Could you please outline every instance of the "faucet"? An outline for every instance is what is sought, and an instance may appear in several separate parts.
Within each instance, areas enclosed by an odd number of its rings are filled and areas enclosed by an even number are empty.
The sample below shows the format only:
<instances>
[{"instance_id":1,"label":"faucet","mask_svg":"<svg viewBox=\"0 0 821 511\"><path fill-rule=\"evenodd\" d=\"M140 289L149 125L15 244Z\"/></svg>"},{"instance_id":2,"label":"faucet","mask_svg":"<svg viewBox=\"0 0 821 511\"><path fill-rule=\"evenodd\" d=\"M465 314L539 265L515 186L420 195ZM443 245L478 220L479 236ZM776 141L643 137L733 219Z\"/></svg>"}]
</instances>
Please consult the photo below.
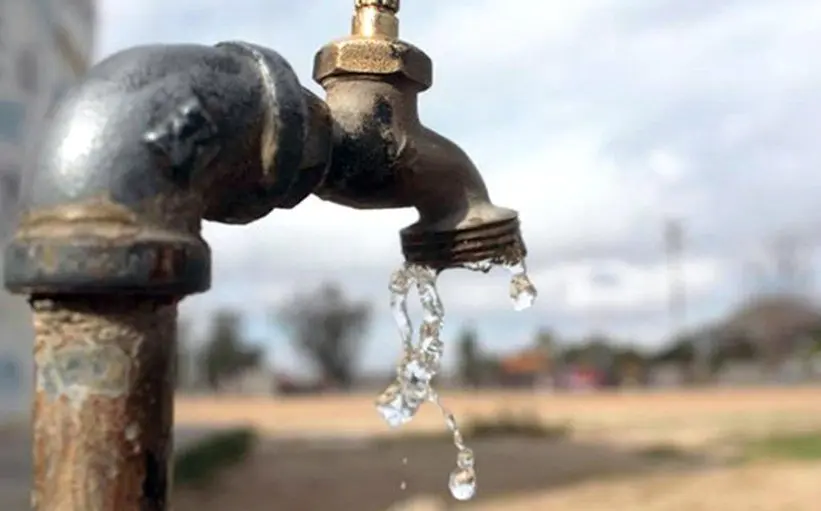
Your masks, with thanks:
<instances>
[{"instance_id":1,"label":"faucet","mask_svg":"<svg viewBox=\"0 0 821 511\"><path fill-rule=\"evenodd\" d=\"M17 229L5 252L3 273L6 289L29 298L35 327L33 416L34 466L32 508L39 511L163 511L170 508L174 372L177 308L182 299L210 288L211 254L201 234L202 219L231 224L248 224L278 209L293 209L310 195L358 209L417 208L419 220L399 232L406 262L441 270L484 262L515 264L525 255L516 212L493 205L479 172L461 147L420 123L417 96L432 85L432 60L421 50L398 38L399 0L356 0L350 36L327 44L316 55L313 76L326 92L324 101L302 86L288 62L273 50L245 42L223 42L214 46L179 44L138 46L117 53L96 64L54 107L35 165L26 171L22 209Z\"/></svg>"},{"instance_id":2,"label":"faucet","mask_svg":"<svg viewBox=\"0 0 821 511\"><path fill-rule=\"evenodd\" d=\"M318 197L356 208L390 208L413 207L419 212L419 221L400 232L403 252L408 262L444 269L466 263L488 260L502 264L522 259L524 252L516 211L495 206L490 201L487 189L475 165L457 144L421 124L418 111L418 95L432 86L432 61L421 49L399 39L399 0L357 0L350 36L327 44L316 54L313 77L323 87L334 126L332 159L326 177L314 192Z\"/></svg>"}]
</instances>

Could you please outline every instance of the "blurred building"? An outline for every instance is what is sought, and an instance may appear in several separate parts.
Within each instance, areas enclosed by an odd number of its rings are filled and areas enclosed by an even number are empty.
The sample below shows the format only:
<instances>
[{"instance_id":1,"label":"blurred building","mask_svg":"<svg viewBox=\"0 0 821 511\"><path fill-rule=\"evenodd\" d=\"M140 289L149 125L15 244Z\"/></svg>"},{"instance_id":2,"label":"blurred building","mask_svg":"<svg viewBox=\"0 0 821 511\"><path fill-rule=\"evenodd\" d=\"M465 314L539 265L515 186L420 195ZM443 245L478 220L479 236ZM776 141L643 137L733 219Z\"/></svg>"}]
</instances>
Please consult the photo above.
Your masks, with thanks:
<instances>
[{"instance_id":1,"label":"blurred building","mask_svg":"<svg viewBox=\"0 0 821 511\"><path fill-rule=\"evenodd\" d=\"M548 354L539 348L529 348L507 356L500 358L497 379L500 386L512 388L529 388L548 387L552 385L551 376L552 362Z\"/></svg>"},{"instance_id":2,"label":"blurred building","mask_svg":"<svg viewBox=\"0 0 821 511\"><path fill-rule=\"evenodd\" d=\"M50 107L88 68L92 58L96 20L96 0L3 0L0 4L0 238L4 243L13 229L17 200L25 184L24 170L30 166L36 151L38 137ZM0 421L18 416L27 409L30 396L32 337L28 309L24 301L0 291Z\"/></svg>"}]
</instances>

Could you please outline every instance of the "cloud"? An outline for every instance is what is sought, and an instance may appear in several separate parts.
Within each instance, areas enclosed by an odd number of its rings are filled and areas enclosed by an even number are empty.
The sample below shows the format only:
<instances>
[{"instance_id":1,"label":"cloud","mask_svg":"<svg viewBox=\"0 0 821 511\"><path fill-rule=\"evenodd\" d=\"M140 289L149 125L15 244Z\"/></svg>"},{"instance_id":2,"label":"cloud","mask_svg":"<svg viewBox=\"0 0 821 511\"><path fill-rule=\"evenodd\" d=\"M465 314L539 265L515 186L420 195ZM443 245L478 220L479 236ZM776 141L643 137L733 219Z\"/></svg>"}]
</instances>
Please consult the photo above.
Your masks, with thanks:
<instances>
[{"instance_id":1,"label":"cloud","mask_svg":"<svg viewBox=\"0 0 821 511\"><path fill-rule=\"evenodd\" d=\"M611 0L548 1L521 6L495 0L417 0L402 7L402 34L434 57L436 85L420 98L424 122L462 144L483 172L495 203L519 209L530 251L530 267L543 296L536 321L549 320L573 330L581 310L599 310L614 317L639 318L624 329L650 337L663 333L666 284L662 224L671 215L683 218L687 236L685 274L695 309L708 316L732 303L737 267L761 241L785 229L811 233L818 224L817 197L821 187L821 146L815 141L821 130L821 69L814 64L821 39L821 4L813 0L763 0L618 2ZM413 211L359 212L311 199L292 211L279 211L247 228L207 225L206 234L213 246L216 266L214 293L191 301L192 310L245 300L260 310L287 298L291 290L327 279L339 279L355 296L381 297L389 271L400 262L398 230L416 219ZM274 2L267 0L182 0L175 2L103 0L100 54L135 44L159 41L212 42L240 37L281 50L310 88L311 56L322 44L346 32L352 1ZM460 273L445 276L442 286L449 309L468 319L506 305L504 276L486 277ZM591 275L611 273L617 285L596 285Z\"/></svg>"},{"instance_id":2,"label":"cloud","mask_svg":"<svg viewBox=\"0 0 821 511\"><path fill-rule=\"evenodd\" d=\"M545 279L564 292L564 304L569 311L587 311L599 309L610 311L655 310L662 313L670 293L670 275L666 263L649 266L632 265L616 260L593 263L585 262L571 263L551 269ZM719 262L708 260L691 260L680 265L679 273L680 287L685 289L691 299L697 300L713 290L724 273Z\"/></svg>"}]
</instances>

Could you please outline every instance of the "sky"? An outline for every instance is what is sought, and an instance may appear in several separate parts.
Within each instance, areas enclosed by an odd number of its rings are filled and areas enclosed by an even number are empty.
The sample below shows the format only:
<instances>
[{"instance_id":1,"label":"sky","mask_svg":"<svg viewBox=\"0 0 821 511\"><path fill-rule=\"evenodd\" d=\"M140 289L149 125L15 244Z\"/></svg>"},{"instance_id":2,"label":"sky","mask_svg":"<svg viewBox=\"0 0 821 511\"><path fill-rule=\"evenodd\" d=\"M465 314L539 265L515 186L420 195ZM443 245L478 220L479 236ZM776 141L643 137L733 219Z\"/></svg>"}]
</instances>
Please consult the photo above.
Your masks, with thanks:
<instances>
[{"instance_id":1,"label":"sky","mask_svg":"<svg viewBox=\"0 0 821 511\"><path fill-rule=\"evenodd\" d=\"M507 297L507 277L502 270L485 276L464 271L445 272L439 283L447 313L446 342L466 326L476 328L486 349L500 353L526 345L541 326L573 339L600 328L641 346L657 346L669 334L668 275L663 242L664 219L680 218L686 234L680 272L687 291L689 325L717 318L735 306L746 289L766 285L760 276L750 280L750 265L770 263L773 243L785 233L800 242L811 265L821 219L817 198L821 189L821 70L816 53L821 44L821 3L816 0L632 0L546 0L527 4L485 0L407 0L401 5L401 36L428 52L434 63L434 86L420 97L421 117L427 125L461 144L481 170L496 204L519 210L529 251L529 270L541 296L531 311L514 312ZM363 365L371 370L390 366L401 349L387 306L387 280L401 261L398 230L416 220L414 210L356 212L312 197L293 210L277 211L247 227L206 224L205 236L213 248L215 272L212 292L185 300L182 315L203 329L214 309L228 306L247 312L249 338L269 348L274 365L289 370L302 364L271 316L296 291L313 289L325 281L338 281L352 299L374 302L374 323L363 345ZM102 0L98 52L100 57L133 45L162 42L214 43L240 39L276 49L291 62L305 86L323 95L311 78L313 55L323 44L348 33L353 0L139 0Z\"/></svg>"}]
</instances>

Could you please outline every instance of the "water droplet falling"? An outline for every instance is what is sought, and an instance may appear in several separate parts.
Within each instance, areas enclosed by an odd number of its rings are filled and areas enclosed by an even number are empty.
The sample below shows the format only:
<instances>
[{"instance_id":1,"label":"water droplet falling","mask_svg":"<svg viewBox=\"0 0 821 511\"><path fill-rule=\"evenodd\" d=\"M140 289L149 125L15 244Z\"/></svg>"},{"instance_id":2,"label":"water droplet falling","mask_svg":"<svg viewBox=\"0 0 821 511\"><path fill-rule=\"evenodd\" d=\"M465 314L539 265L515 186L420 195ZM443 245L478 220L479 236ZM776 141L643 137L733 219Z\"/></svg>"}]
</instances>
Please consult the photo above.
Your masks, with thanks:
<instances>
[{"instance_id":1,"label":"water droplet falling","mask_svg":"<svg viewBox=\"0 0 821 511\"><path fill-rule=\"evenodd\" d=\"M401 341L406 354L413 350L412 338L413 329L407 309L407 299L409 291L414 282L412 277L412 273L403 267L393 273L391 277L390 290L390 304L392 313L399 332Z\"/></svg>"},{"instance_id":2,"label":"water droplet falling","mask_svg":"<svg viewBox=\"0 0 821 511\"><path fill-rule=\"evenodd\" d=\"M389 288L391 293L390 304L403 346L403 356L397 368L397 378L377 399L377 410L391 427L397 427L411 421L423 403L428 400L437 406L453 436L453 441L457 451L457 467L450 475L448 485L452 495L459 500L470 500L477 491L475 463L473 452L464 443L463 437L451 412L443 406L438 395L432 387L431 382L440 369L444 345L440 338L445 312L436 287L437 272L431 268L406 264L392 274ZM537 296L537 291L527 275L524 261L505 266L511 274L510 296L516 310L524 310L533 304ZM415 283L423 311L423 320L418 332L419 344L413 344L413 329L407 309L407 297ZM492 261L464 264L465 268L486 273L496 266ZM406 487L403 481L402 490Z\"/></svg>"},{"instance_id":3,"label":"water droplet falling","mask_svg":"<svg viewBox=\"0 0 821 511\"><path fill-rule=\"evenodd\" d=\"M494 267L494 263L490 260L484 260L486 261L472 262L468 263L464 263L463 267L470 270L484 273L488 273Z\"/></svg>"},{"instance_id":4,"label":"water droplet falling","mask_svg":"<svg viewBox=\"0 0 821 511\"><path fill-rule=\"evenodd\" d=\"M474 468L475 464L475 460L474 455L472 450L468 448L463 448L459 453L457 460L457 466L464 469L469 468Z\"/></svg>"},{"instance_id":5,"label":"water droplet falling","mask_svg":"<svg viewBox=\"0 0 821 511\"><path fill-rule=\"evenodd\" d=\"M538 295L537 289L528 276L524 260L506 267L512 276L510 283L509 294L515 310L520 311L530 308L535 301Z\"/></svg>"},{"instance_id":6,"label":"water droplet falling","mask_svg":"<svg viewBox=\"0 0 821 511\"><path fill-rule=\"evenodd\" d=\"M386 422L392 427L398 427L410 421L418 410L422 403L427 399L428 389L427 382L415 376L420 373L419 362L414 355L415 350L412 337L413 331L412 324L407 309L407 298L411 287L415 284L418 271L416 267L406 265L392 273L389 289L391 309L398 329L403 348L403 358L397 368L397 379L377 398L377 410Z\"/></svg>"},{"instance_id":7,"label":"water droplet falling","mask_svg":"<svg viewBox=\"0 0 821 511\"><path fill-rule=\"evenodd\" d=\"M466 501L471 499L475 496L477 488L476 473L474 468L457 468L451 472L449 479L449 490L454 498L461 501Z\"/></svg>"},{"instance_id":8,"label":"water droplet falling","mask_svg":"<svg viewBox=\"0 0 821 511\"><path fill-rule=\"evenodd\" d=\"M447 426L451 432L453 437L453 442L458 451L457 458L457 468L450 474L448 484L449 489L454 498L463 501L470 500L475 495L477 488L477 478L475 468L475 458L472 450L465 445L463 436L459 429L454 415L442 405L437 395L433 393L432 398L441 411Z\"/></svg>"}]
</instances>

